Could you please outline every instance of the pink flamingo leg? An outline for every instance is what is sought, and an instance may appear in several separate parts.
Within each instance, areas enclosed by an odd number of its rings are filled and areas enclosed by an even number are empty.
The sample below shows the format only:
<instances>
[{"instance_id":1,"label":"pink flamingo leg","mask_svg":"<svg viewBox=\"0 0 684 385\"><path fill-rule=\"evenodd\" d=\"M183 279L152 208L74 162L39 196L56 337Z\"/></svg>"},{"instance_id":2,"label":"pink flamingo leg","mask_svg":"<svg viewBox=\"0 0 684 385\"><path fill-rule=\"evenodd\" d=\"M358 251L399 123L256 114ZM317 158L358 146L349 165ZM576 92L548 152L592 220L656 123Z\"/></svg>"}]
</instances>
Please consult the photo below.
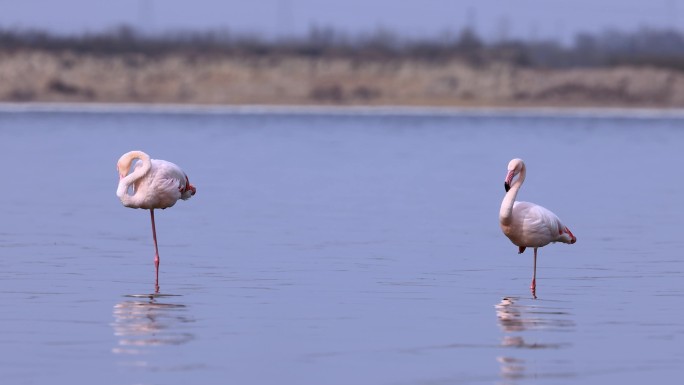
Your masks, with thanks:
<instances>
[{"instance_id":1,"label":"pink flamingo leg","mask_svg":"<svg viewBox=\"0 0 684 385\"><path fill-rule=\"evenodd\" d=\"M159 265L160 261L159 256L157 243L155 223L154 214L154 209L150 209L153 236L155 251L155 256L154 261L156 274L155 287L155 293L159 293Z\"/></svg>"},{"instance_id":2,"label":"pink flamingo leg","mask_svg":"<svg viewBox=\"0 0 684 385\"><path fill-rule=\"evenodd\" d=\"M536 299L537 298L536 293L536 275L537 255L537 249L535 246L534 251L534 268L533 279L531 285L531 291L534 299Z\"/></svg>"}]
</instances>

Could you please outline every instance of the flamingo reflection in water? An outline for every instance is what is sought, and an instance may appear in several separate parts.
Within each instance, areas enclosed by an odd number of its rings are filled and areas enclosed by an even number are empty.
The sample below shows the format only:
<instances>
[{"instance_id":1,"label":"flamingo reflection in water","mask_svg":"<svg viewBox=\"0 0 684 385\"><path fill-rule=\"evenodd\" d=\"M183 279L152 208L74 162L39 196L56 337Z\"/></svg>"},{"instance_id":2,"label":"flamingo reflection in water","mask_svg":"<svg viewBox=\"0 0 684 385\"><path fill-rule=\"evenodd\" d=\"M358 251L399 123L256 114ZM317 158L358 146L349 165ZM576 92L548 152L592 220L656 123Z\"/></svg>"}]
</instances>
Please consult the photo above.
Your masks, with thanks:
<instances>
[{"instance_id":1,"label":"flamingo reflection in water","mask_svg":"<svg viewBox=\"0 0 684 385\"><path fill-rule=\"evenodd\" d=\"M560 349L570 345L566 343L529 342L530 337L538 337L537 331L552 331L565 332L574 330L575 325L573 321L567 318L570 314L561 307L540 306L535 300L534 304L527 305L519 303L522 299L514 297L504 297L495 307L499 326L505 333L502 339L500 346L504 348L541 350L552 349ZM529 377L564 377L570 375L564 368L555 368L547 373L541 374L537 373L531 374L526 372L526 361L511 354L496 357L501 366L501 377L507 380L511 380Z\"/></svg>"},{"instance_id":2,"label":"flamingo reflection in water","mask_svg":"<svg viewBox=\"0 0 684 385\"><path fill-rule=\"evenodd\" d=\"M135 355L147 353L151 347L170 345L181 345L187 343L195 338L193 333L188 330L187 324L195 322L187 314L186 305L159 302L158 296L150 295L148 299L138 298L134 295L129 299L116 304L113 311L114 319L112 326L114 330L114 334L118 339L118 346L111 351L116 354L122 354Z\"/></svg>"}]
</instances>

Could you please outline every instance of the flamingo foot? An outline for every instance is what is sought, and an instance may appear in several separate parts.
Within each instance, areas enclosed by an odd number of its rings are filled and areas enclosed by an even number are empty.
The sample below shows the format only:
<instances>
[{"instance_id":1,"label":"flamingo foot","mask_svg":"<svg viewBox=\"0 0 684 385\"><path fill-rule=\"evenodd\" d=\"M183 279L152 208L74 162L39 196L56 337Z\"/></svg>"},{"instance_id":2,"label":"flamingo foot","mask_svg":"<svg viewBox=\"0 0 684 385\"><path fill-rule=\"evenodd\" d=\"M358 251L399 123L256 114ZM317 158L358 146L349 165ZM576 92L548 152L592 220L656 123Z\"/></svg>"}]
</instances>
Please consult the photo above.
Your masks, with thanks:
<instances>
[{"instance_id":1,"label":"flamingo foot","mask_svg":"<svg viewBox=\"0 0 684 385\"><path fill-rule=\"evenodd\" d=\"M534 299L537 299L536 292L536 281L537 280L533 279L530 287L532 295Z\"/></svg>"}]
</instances>

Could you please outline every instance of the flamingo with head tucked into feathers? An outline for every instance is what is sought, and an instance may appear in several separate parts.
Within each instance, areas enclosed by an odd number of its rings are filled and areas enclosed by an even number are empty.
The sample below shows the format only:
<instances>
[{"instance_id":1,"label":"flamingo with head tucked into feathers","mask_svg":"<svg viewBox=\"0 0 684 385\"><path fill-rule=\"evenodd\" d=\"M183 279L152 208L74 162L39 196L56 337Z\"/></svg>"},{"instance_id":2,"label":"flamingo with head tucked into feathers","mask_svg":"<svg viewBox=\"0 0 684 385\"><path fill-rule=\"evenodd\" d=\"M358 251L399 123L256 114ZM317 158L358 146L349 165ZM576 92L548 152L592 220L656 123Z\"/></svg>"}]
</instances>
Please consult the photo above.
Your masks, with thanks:
<instances>
[{"instance_id":1,"label":"flamingo with head tucked into feathers","mask_svg":"<svg viewBox=\"0 0 684 385\"><path fill-rule=\"evenodd\" d=\"M196 188L190 184L188 177L176 164L163 160L152 159L145 153L141 151L131 151L121 156L117 163L117 168L120 178L116 194L125 207L149 209L150 211L155 252L154 260L156 273L155 292L159 294L159 255L157 243L154 213L154 209L164 209L173 206L179 199L186 200L193 196L196 192ZM139 160L130 172L131 166L135 159Z\"/></svg>"},{"instance_id":2,"label":"flamingo with head tucked into feathers","mask_svg":"<svg viewBox=\"0 0 684 385\"><path fill-rule=\"evenodd\" d=\"M514 159L509 162L505 183L506 194L501 205L499 217L500 225L504 233L519 249L519 253L523 253L527 247L534 247L534 271L531 286L532 295L536 299L536 271L537 249L553 242L561 242L571 244L576 243L576 238L573 234L560 220L553 212L541 206L527 202L520 202L515 200L526 176L526 168L524 162L520 159Z\"/></svg>"}]
</instances>

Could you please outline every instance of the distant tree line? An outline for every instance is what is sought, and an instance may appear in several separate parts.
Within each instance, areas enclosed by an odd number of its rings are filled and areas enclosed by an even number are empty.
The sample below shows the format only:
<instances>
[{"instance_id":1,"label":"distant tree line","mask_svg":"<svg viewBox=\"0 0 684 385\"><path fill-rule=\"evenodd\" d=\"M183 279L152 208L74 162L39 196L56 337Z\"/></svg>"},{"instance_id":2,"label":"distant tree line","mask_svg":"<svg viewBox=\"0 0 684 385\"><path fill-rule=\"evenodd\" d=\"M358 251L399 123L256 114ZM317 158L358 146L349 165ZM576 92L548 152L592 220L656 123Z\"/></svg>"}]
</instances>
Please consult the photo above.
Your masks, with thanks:
<instances>
[{"instance_id":1,"label":"distant tree line","mask_svg":"<svg viewBox=\"0 0 684 385\"><path fill-rule=\"evenodd\" d=\"M357 60L389 60L406 59L436 62L459 59L475 65L481 65L496 62L507 62L518 66L543 68L606 67L622 65L662 67L684 70L684 34L678 31L646 28L631 32L609 31L598 34L583 33L576 36L572 45L563 45L554 41L507 40L494 42L487 42L470 29L429 39L413 39L401 37L389 31L379 31L352 37L330 28L312 28L307 36L296 38L267 39L256 36L235 34L228 31L176 32L157 35L142 34L133 28L124 26L110 31L77 35L56 35L41 31L20 31L0 29L0 52L10 52L23 50L66 51L99 55L137 54L149 57L177 54L196 56L218 55L272 57L296 55L313 58L329 58L342 57Z\"/></svg>"}]
</instances>

